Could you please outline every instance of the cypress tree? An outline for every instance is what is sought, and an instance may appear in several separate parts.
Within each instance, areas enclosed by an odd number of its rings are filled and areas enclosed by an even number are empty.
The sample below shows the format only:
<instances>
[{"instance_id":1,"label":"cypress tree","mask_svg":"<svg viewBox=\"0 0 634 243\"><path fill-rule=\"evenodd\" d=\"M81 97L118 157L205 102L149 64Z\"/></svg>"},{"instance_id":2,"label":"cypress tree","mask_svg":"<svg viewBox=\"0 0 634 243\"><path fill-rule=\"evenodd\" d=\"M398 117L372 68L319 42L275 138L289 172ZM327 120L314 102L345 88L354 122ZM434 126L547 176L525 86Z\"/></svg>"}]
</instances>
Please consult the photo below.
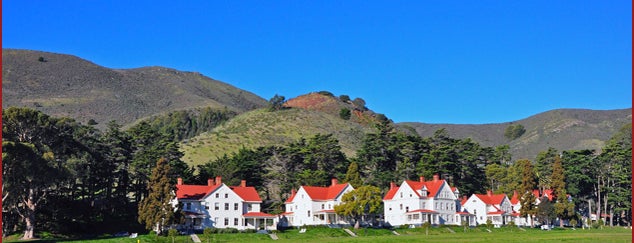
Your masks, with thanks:
<instances>
[{"instance_id":1,"label":"cypress tree","mask_svg":"<svg viewBox=\"0 0 634 243\"><path fill-rule=\"evenodd\" d=\"M173 207L170 202L174 196L173 193L176 188L169 176L171 169L165 157L158 160L157 165L153 170L149 181L148 188L149 193L147 197L143 199L139 205L139 216L138 221L142 224L149 230L153 230L160 234L165 226L174 221L175 217Z\"/></svg>"}]
</instances>

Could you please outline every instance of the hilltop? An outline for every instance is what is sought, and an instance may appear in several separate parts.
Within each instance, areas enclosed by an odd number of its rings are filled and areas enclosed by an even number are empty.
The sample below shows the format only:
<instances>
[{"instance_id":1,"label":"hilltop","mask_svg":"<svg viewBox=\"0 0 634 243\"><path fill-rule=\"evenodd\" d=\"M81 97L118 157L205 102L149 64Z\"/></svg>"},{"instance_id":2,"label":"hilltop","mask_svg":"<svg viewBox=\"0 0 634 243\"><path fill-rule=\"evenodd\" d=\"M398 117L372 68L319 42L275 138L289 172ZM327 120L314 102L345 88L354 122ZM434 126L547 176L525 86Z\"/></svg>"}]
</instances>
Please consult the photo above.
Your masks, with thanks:
<instances>
[{"instance_id":1,"label":"hilltop","mask_svg":"<svg viewBox=\"0 0 634 243\"><path fill-rule=\"evenodd\" d=\"M563 109L553 110L534 115L518 121L493 124L471 125L414 123L399 123L398 125L401 129L413 131L424 137L432 136L435 130L444 128L452 138L470 138L484 146L497 146L505 144L509 144L513 160L524 158L533 160L538 153L552 147L559 151L583 149L593 149L599 152L609 138L624 125L632 121L632 108L627 109L611 110ZM504 136L504 132L507 127L514 124L521 124L527 131L517 139L511 140Z\"/></svg>"},{"instance_id":2,"label":"hilltop","mask_svg":"<svg viewBox=\"0 0 634 243\"><path fill-rule=\"evenodd\" d=\"M131 69L112 69L100 66L75 56L38 51L3 49L2 56L2 68L3 108L12 106L33 108L54 116L68 116L86 124L91 119L98 122L101 129L108 121L115 120L121 124L128 125L140 119L171 111L203 107L226 108L239 113L264 107L267 101L254 94L220 81L209 78L195 72L186 72L164 67L146 67Z\"/></svg>"}]
</instances>

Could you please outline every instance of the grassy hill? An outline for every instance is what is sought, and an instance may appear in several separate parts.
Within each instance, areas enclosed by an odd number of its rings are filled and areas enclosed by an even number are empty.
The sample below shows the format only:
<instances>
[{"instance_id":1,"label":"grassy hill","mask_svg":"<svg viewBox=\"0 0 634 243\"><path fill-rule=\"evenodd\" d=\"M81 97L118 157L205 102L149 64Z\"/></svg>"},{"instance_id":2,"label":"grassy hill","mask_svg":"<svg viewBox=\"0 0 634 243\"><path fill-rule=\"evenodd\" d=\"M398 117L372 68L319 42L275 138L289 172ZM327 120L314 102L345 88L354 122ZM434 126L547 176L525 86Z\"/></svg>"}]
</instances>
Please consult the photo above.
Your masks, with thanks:
<instances>
[{"instance_id":1,"label":"grassy hill","mask_svg":"<svg viewBox=\"0 0 634 243\"><path fill-rule=\"evenodd\" d=\"M511 153L514 160L523 158L534 159L538 153L552 147L558 150L593 149L599 151L610 137L620 128L624 125L631 122L631 108L627 109L611 110L562 109L544 112L518 121L494 124L472 125L412 123L399 123L398 126L403 129L412 130L424 137L432 136L435 131L442 128L446 129L450 136L456 138L470 138L484 146L494 146L509 144ZM504 136L505 129L512 124L521 124L527 131L517 139L511 140Z\"/></svg>"},{"instance_id":2,"label":"grassy hill","mask_svg":"<svg viewBox=\"0 0 634 243\"><path fill-rule=\"evenodd\" d=\"M34 108L54 116L68 116L85 123L91 119L97 121L101 129L109 120L115 120L122 124L129 124L146 117L171 111L201 107L227 108L238 113L266 106L266 100L253 94L230 85L204 76L195 72L185 72L163 67L147 67L132 69L109 69L74 56L38 51L3 49L2 56L2 68L3 108L13 106Z\"/></svg>"},{"instance_id":3,"label":"grassy hill","mask_svg":"<svg viewBox=\"0 0 634 243\"><path fill-rule=\"evenodd\" d=\"M318 134L332 134L338 139L343 151L348 157L353 156L360 147L362 139L366 133L373 131L370 127L361 125L355 122L344 120L338 117L322 112L298 108L290 108L273 112L263 109L256 110L244 113L215 128L211 132L205 133L183 142L181 146L184 153L184 161L191 165L203 164L217 157L237 151L242 147L253 149L258 147L272 145L285 145L303 138L308 138Z\"/></svg>"}]
</instances>

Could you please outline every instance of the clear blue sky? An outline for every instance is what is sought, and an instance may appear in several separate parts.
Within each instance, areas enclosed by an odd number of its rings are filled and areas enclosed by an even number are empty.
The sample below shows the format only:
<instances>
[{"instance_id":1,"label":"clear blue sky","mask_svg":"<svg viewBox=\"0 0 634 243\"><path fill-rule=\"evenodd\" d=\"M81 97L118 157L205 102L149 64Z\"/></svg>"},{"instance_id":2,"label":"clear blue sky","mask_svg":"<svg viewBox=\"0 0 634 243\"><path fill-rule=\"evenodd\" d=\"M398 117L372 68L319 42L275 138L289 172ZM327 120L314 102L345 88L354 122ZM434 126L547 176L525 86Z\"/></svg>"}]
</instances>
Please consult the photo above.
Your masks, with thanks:
<instances>
[{"instance_id":1,"label":"clear blue sky","mask_svg":"<svg viewBox=\"0 0 634 243\"><path fill-rule=\"evenodd\" d=\"M38 50L75 55L109 68L132 68L144 66L164 66L186 71L195 71L252 92L266 99L278 94L290 98L314 91L325 91L363 98L369 108L397 122L413 121L431 123L494 123L518 120L540 112L558 108L614 109L632 107L632 1L351 1L84 1L32 1L10 0L2 2L2 47Z\"/></svg>"}]
</instances>

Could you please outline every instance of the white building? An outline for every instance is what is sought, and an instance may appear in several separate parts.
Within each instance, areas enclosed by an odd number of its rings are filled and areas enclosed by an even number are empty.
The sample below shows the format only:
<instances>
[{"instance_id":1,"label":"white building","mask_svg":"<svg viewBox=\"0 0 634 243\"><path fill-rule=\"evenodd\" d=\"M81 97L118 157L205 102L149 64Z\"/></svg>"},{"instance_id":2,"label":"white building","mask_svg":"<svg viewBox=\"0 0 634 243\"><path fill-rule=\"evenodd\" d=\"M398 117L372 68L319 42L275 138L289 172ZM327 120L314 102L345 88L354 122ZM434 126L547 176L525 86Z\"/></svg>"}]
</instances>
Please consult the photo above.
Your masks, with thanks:
<instances>
[{"instance_id":1,"label":"white building","mask_svg":"<svg viewBox=\"0 0 634 243\"><path fill-rule=\"evenodd\" d=\"M274 228L276 216L260 212L260 205L262 201L254 187L246 186L246 181L242 180L240 186L233 186L229 187L222 183L221 177L217 176L215 180L209 179L207 185L185 185L180 177L178 178L176 196L175 207L179 202L185 215L185 223L179 227L183 228L200 230L208 227L221 228L235 228L241 230L247 229Z\"/></svg>"},{"instance_id":2,"label":"white building","mask_svg":"<svg viewBox=\"0 0 634 243\"><path fill-rule=\"evenodd\" d=\"M512 220L513 220L511 215L512 211L511 203L506 194L494 194L490 191L487 191L487 194L474 194L465 201L462 205L463 208L470 213L475 215L476 217L477 224L485 224L489 218L495 226L504 225Z\"/></svg>"},{"instance_id":3,"label":"white building","mask_svg":"<svg viewBox=\"0 0 634 243\"><path fill-rule=\"evenodd\" d=\"M384 206L384 219L386 223L396 226L408 224L413 225L420 225L426 222L429 222L434 225L446 224L459 225L464 221L467 221L474 216L467 213L460 213L459 192L457 188L450 186L445 180L440 179L438 175L434 175L432 181L425 181L424 177L420 177L419 181L413 181L407 180L402 182L400 186L391 183L390 189L383 198Z\"/></svg>"},{"instance_id":4,"label":"white building","mask_svg":"<svg viewBox=\"0 0 634 243\"><path fill-rule=\"evenodd\" d=\"M342 196L346 193L355 189L348 183L342 184L338 184L337 179L332 179L331 185L327 187L305 186L301 186L298 191L293 190L290 196L285 203L285 212L279 222L284 222L285 226L321 225L332 224L342 224L347 223L343 218L335 214L334 206L340 204Z\"/></svg>"}]
</instances>

